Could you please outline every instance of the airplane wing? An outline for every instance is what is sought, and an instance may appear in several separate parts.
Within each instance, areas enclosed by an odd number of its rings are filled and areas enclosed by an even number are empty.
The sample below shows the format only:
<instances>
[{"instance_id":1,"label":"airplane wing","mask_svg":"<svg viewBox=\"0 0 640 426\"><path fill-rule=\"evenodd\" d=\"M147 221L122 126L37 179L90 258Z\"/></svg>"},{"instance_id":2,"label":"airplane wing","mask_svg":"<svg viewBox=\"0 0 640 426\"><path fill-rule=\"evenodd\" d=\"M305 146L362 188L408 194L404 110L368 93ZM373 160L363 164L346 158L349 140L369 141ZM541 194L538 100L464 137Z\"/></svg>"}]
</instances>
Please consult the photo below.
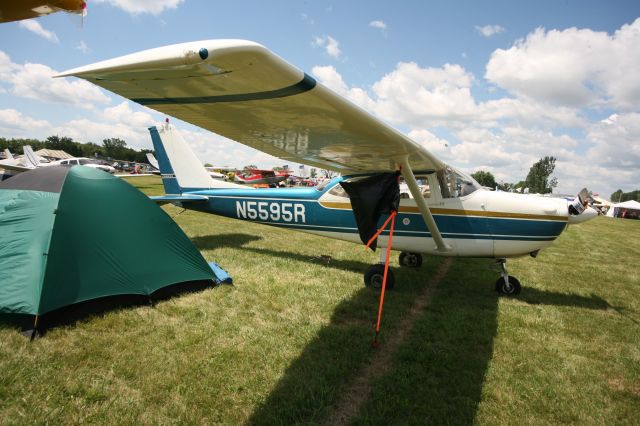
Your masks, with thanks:
<instances>
[{"instance_id":1,"label":"airplane wing","mask_svg":"<svg viewBox=\"0 0 640 426\"><path fill-rule=\"evenodd\" d=\"M257 43L241 40L212 40L173 45L144 51L63 72L57 76L77 76L138 103L193 124L287 161L293 161L346 174L392 171L406 158L413 171L424 171L442 168L444 164L425 149L397 130L320 84L314 79Z\"/></svg>"},{"instance_id":2,"label":"airplane wing","mask_svg":"<svg viewBox=\"0 0 640 426\"><path fill-rule=\"evenodd\" d=\"M17 164L7 163L0 161L0 169L4 169L5 170L21 172L28 171L33 169L33 167L31 167L21 166Z\"/></svg>"}]
</instances>

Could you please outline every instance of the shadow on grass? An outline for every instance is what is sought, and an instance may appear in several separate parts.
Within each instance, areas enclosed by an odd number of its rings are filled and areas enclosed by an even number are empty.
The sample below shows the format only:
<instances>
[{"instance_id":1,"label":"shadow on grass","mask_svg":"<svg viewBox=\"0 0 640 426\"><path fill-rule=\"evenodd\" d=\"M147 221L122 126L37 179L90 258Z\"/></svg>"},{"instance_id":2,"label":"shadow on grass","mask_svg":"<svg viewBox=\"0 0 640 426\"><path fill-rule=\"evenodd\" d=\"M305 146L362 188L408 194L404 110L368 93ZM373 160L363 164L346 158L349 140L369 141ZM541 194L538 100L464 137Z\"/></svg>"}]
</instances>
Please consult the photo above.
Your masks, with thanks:
<instances>
[{"instance_id":1,"label":"shadow on grass","mask_svg":"<svg viewBox=\"0 0 640 426\"><path fill-rule=\"evenodd\" d=\"M225 247L232 248L246 248L245 245L252 242L262 240L262 237L250 234L242 233L230 233L226 234L219 234L203 236L199 236L191 238L192 242L201 250L206 249L213 249Z\"/></svg>"},{"instance_id":2,"label":"shadow on grass","mask_svg":"<svg viewBox=\"0 0 640 426\"><path fill-rule=\"evenodd\" d=\"M285 258L300 262L319 264L336 269L364 273L365 269L372 264L353 260L344 260L327 257L323 254L319 254L315 257L305 255L290 251L275 250L267 248L246 246L249 243L263 238L248 234L235 233L233 234L225 234L195 237L191 239L196 246L200 250L212 249L225 247L234 248L240 248L244 251L251 253L268 256L281 258Z\"/></svg>"},{"instance_id":3,"label":"shadow on grass","mask_svg":"<svg viewBox=\"0 0 640 426\"><path fill-rule=\"evenodd\" d=\"M624 307L611 305L608 301L594 294L592 294L588 297L570 293L569 294L552 292L530 288L525 288L518 297L519 300L533 305L538 304L573 307L596 310L613 310L623 317L640 326L640 321L634 318L635 311Z\"/></svg>"},{"instance_id":4,"label":"shadow on grass","mask_svg":"<svg viewBox=\"0 0 640 426\"><path fill-rule=\"evenodd\" d=\"M605 310L612 307L607 301L593 294L589 297L587 297L571 293L567 294L547 291L533 288L525 287L522 292L518 297L518 299L529 304L538 304L573 307L597 310Z\"/></svg>"},{"instance_id":5,"label":"shadow on grass","mask_svg":"<svg viewBox=\"0 0 640 426\"><path fill-rule=\"evenodd\" d=\"M420 273L396 269L397 285L409 289L405 294L389 293L386 301L381 351L385 344L384 336L394 332L394 326L406 315L416 315L415 322L396 351L390 354L385 373L368 384L364 390L366 394L356 417L347 421L370 424L443 422L472 423L480 400L483 382L492 355L493 341L497 328L497 295L492 288L494 274L486 270L486 260L457 259L436 289L429 304L420 312L411 312L412 301L424 291L430 277L443 259L428 258ZM251 424L323 423L336 416L336 407L344 405L345 393L360 376L375 354L371 347L373 328L366 326L376 319L377 295L368 289L363 289L352 298L340 304L334 312L330 324L324 327L291 365L264 403L255 410L250 419Z\"/></svg>"},{"instance_id":6,"label":"shadow on grass","mask_svg":"<svg viewBox=\"0 0 640 426\"><path fill-rule=\"evenodd\" d=\"M19 328L25 337L42 337L49 331L55 328L75 325L114 311L147 305L153 305L157 302L215 287L215 283L210 280L200 280L178 283L161 288L149 295L139 295L133 294L108 296L77 303L60 308L40 316L37 329L34 329L36 316L28 314L0 314L0 326L13 327Z\"/></svg>"}]
</instances>

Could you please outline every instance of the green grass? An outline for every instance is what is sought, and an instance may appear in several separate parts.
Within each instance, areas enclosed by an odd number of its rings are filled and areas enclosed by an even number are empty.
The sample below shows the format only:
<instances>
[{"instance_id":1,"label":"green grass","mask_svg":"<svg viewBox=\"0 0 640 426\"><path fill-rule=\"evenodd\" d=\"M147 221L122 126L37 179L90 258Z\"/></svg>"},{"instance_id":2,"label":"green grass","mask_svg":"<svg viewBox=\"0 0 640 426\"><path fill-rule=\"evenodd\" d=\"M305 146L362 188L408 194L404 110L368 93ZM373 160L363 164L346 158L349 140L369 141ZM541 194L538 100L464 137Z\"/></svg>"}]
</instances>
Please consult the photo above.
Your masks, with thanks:
<instances>
[{"instance_id":1,"label":"green grass","mask_svg":"<svg viewBox=\"0 0 640 426\"><path fill-rule=\"evenodd\" d=\"M398 287L387 296L380 349L371 350L378 295L362 286L362 271L378 257L359 246L281 229L232 220L164 206L208 259L217 262L231 273L235 283L173 298L151 306L118 309L49 331L46 336L29 343L16 329L0 323L0 424L57 423L157 424L162 423L229 424L248 423L257 424L324 423L334 416L353 384L386 349L388 356L366 388L358 410L348 421L358 424L453 423L502 424L513 423L636 424L640 418L640 238L640 222L600 218L569 229L536 259L524 258L509 262L510 271L525 285L519 298L499 298L492 288L497 275L489 260L455 259L425 308L413 313L410 306L424 291L443 258L428 258L420 270L400 269L393 257ZM149 194L163 193L158 178L138 178L129 180ZM400 333L405 334L394 352L391 340ZM409 316L416 321L411 329L400 329ZM333 256L328 266L316 260L320 255Z\"/></svg>"}]
</instances>

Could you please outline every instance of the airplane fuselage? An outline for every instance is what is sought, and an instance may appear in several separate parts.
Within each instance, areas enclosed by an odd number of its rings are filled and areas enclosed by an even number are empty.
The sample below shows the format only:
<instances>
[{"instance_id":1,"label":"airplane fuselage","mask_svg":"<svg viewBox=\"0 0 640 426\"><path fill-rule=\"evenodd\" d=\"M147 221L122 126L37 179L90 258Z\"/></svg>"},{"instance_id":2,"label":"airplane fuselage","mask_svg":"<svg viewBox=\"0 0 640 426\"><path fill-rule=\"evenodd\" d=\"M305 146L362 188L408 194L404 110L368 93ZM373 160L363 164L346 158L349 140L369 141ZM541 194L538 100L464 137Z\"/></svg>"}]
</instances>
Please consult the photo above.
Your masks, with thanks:
<instances>
[{"instance_id":1,"label":"airplane fuselage","mask_svg":"<svg viewBox=\"0 0 640 426\"><path fill-rule=\"evenodd\" d=\"M438 251L429 231L413 199L402 199L396 221L392 248L399 250L437 255L508 258L533 253L547 246L560 235L567 225L568 217L566 201L527 195L479 190L465 197L426 200L443 237L452 250L445 252ZM337 178L323 188L252 189L221 189L193 191L188 194L206 196L208 201L201 203L184 203L183 207L236 219L277 226L353 242L361 242L349 198L336 191L342 178ZM379 246L386 246L388 232L384 231L379 240ZM379 225L387 218L382 216Z\"/></svg>"}]
</instances>

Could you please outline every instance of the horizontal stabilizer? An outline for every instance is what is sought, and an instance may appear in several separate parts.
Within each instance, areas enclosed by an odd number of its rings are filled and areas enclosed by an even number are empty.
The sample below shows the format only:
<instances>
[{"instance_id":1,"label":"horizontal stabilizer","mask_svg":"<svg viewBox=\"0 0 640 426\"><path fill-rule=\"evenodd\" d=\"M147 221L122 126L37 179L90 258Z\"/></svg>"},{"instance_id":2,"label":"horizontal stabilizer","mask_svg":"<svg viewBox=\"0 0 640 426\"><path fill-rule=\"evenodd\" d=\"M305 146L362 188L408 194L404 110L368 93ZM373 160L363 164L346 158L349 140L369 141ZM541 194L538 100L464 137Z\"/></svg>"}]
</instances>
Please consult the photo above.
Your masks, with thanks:
<instances>
[{"instance_id":1,"label":"horizontal stabilizer","mask_svg":"<svg viewBox=\"0 0 640 426\"><path fill-rule=\"evenodd\" d=\"M205 196L197 195L191 195L187 194L183 195L177 195L172 195L154 196L148 197L154 202L159 204L180 202L181 203L191 203L206 202L209 198Z\"/></svg>"}]
</instances>

